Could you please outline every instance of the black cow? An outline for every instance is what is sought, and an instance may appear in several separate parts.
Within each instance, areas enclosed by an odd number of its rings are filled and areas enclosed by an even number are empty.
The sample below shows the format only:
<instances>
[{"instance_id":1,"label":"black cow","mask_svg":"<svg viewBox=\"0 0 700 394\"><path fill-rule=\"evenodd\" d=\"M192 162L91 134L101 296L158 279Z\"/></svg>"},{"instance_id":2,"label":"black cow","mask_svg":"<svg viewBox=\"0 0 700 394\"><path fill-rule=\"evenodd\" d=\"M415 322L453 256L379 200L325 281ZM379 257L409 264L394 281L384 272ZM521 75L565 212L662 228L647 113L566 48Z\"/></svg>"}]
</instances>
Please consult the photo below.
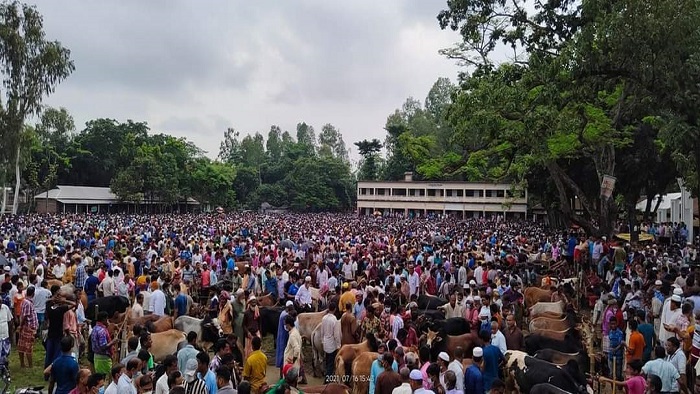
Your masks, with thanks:
<instances>
[{"instance_id":1,"label":"black cow","mask_svg":"<svg viewBox=\"0 0 700 394\"><path fill-rule=\"evenodd\" d=\"M437 297L423 294L418 297L417 301L418 307L421 311L429 309L436 309L440 306L444 305L448 302L447 300Z\"/></svg>"},{"instance_id":2,"label":"black cow","mask_svg":"<svg viewBox=\"0 0 700 394\"><path fill-rule=\"evenodd\" d=\"M445 320L445 314L442 309L438 309L420 310L415 309L411 311L411 316L412 320L417 321L422 320L420 321L426 322L436 320Z\"/></svg>"},{"instance_id":3,"label":"black cow","mask_svg":"<svg viewBox=\"0 0 700 394\"><path fill-rule=\"evenodd\" d=\"M124 313L130 305L130 302L128 298L121 296L108 296L94 299L88 303L88 307L85 311L86 318L94 322L96 321L95 308L97 308L99 312L107 312L109 318L113 317L115 313Z\"/></svg>"},{"instance_id":4,"label":"black cow","mask_svg":"<svg viewBox=\"0 0 700 394\"><path fill-rule=\"evenodd\" d=\"M575 361L571 360L568 363L561 367L551 363L529 356L523 352L517 351L507 351L505 356L506 360L506 369L508 373L515 381L518 391L522 393L530 393L532 388L539 383L549 383L567 392L579 394L587 394L590 390L585 379L585 375L581 374Z\"/></svg>"},{"instance_id":5,"label":"black cow","mask_svg":"<svg viewBox=\"0 0 700 394\"><path fill-rule=\"evenodd\" d=\"M580 371L584 374L590 371L590 359L586 351L581 351L573 354L563 353L556 350L547 348L539 350L535 353L534 357L549 362L560 365L566 364L570 360L574 360L578 365Z\"/></svg>"},{"instance_id":6,"label":"black cow","mask_svg":"<svg viewBox=\"0 0 700 394\"><path fill-rule=\"evenodd\" d=\"M470 324L466 319L460 317L445 319L436 319L431 321L427 320L418 326L421 333L426 333L429 329L439 333L443 338L447 335L455 336L465 334L470 332Z\"/></svg>"},{"instance_id":7,"label":"black cow","mask_svg":"<svg viewBox=\"0 0 700 394\"><path fill-rule=\"evenodd\" d=\"M269 334L272 334L275 341L276 341L277 332L279 321L280 316L284 308L282 307L259 307L260 315L260 333L262 337L264 337Z\"/></svg>"},{"instance_id":8,"label":"black cow","mask_svg":"<svg viewBox=\"0 0 700 394\"><path fill-rule=\"evenodd\" d=\"M549 383L539 383L532 387L529 394L572 394L569 392L561 389Z\"/></svg>"},{"instance_id":9,"label":"black cow","mask_svg":"<svg viewBox=\"0 0 700 394\"><path fill-rule=\"evenodd\" d=\"M526 353L534 356L535 353L542 349L553 349L563 353L571 353L584 352L579 341L569 340L565 341L553 339L537 334L532 334L525 337L524 342Z\"/></svg>"}]
</instances>

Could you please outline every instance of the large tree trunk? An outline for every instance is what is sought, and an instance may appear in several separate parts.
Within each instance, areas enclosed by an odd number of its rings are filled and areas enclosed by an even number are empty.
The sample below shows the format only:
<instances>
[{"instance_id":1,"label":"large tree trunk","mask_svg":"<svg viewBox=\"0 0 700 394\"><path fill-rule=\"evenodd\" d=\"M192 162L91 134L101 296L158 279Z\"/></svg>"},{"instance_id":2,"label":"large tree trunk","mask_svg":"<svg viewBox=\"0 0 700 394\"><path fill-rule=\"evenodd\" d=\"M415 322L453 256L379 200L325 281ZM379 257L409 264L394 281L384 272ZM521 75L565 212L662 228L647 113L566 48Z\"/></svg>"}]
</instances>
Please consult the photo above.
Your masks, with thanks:
<instances>
[{"instance_id":1,"label":"large tree trunk","mask_svg":"<svg viewBox=\"0 0 700 394\"><path fill-rule=\"evenodd\" d=\"M15 164L15 184L13 205L12 212L13 216L17 214L19 205L19 195L21 184L20 158L21 147L18 144L17 148Z\"/></svg>"}]
</instances>

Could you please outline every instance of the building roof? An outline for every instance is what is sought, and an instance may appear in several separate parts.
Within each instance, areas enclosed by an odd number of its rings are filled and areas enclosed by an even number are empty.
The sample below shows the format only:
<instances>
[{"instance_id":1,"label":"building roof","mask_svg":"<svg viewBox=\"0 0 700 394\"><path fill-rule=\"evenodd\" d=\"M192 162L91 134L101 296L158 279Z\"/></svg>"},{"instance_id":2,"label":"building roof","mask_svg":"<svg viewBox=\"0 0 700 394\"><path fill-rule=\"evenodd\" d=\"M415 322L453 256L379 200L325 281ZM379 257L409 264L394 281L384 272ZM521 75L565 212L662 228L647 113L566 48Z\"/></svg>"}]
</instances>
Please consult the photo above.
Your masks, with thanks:
<instances>
[{"instance_id":1,"label":"building roof","mask_svg":"<svg viewBox=\"0 0 700 394\"><path fill-rule=\"evenodd\" d=\"M671 208L671 202L681 198L681 193L669 193L663 196L655 196L652 202L651 209L653 210L656 206L659 199L661 199L661 202L658 208L660 210L666 210ZM644 199L636 204L636 210L645 211L648 199Z\"/></svg>"},{"instance_id":2,"label":"building roof","mask_svg":"<svg viewBox=\"0 0 700 394\"><path fill-rule=\"evenodd\" d=\"M48 190L48 199L53 199L65 204L113 204L121 202L113 192L107 187L73 186L59 185L55 189ZM47 192L35 195L34 200L42 200L47 198ZM187 198L187 204L199 204L195 199Z\"/></svg>"}]
</instances>

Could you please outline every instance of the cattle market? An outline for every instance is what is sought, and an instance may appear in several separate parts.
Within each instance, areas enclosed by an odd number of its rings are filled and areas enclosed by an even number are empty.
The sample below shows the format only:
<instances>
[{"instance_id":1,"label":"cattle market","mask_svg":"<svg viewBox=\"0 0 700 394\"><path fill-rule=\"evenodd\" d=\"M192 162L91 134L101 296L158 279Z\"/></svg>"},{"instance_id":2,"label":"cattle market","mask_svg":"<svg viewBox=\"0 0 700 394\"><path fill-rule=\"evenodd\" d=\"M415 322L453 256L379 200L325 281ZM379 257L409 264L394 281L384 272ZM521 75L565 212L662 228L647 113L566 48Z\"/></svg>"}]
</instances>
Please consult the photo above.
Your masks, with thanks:
<instances>
[{"instance_id":1,"label":"cattle market","mask_svg":"<svg viewBox=\"0 0 700 394\"><path fill-rule=\"evenodd\" d=\"M45 381L31 382L57 392L150 393L395 393L479 394L490 393L700 393L700 331L693 330L700 319L700 273L697 249L684 224L644 223L640 228L642 242L631 243L627 233L619 237L589 236L580 229L554 230L541 223L499 217L466 219L443 215L416 217L340 214L269 214L224 211L208 214L107 215L93 214L37 214L2 217L0 224L0 377L9 380L9 373L42 366ZM38 347L44 359L32 359Z\"/></svg>"}]
</instances>

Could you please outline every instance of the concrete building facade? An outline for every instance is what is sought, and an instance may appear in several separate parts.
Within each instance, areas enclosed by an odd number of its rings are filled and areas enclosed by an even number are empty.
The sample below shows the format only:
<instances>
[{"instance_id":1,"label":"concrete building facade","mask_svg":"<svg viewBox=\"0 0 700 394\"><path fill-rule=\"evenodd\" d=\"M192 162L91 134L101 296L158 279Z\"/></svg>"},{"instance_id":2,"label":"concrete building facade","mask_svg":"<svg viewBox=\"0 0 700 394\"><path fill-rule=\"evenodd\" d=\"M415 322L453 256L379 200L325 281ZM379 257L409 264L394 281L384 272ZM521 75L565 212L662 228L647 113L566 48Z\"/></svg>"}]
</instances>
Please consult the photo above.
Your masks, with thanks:
<instances>
[{"instance_id":1,"label":"concrete building facade","mask_svg":"<svg viewBox=\"0 0 700 394\"><path fill-rule=\"evenodd\" d=\"M464 218L502 216L506 218L516 218L525 219L528 210L527 201L527 191L523 191L520 195L513 195L511 184L480 183L472 182L452 182L412 181L412 173L406 173L404 180L391 182L379 181L359 181L357 188L357 214L366 215L380 212L384 214L399 214L409 217L423 216L433 214L445 214Z\"/></svg>"}]
</instances>

